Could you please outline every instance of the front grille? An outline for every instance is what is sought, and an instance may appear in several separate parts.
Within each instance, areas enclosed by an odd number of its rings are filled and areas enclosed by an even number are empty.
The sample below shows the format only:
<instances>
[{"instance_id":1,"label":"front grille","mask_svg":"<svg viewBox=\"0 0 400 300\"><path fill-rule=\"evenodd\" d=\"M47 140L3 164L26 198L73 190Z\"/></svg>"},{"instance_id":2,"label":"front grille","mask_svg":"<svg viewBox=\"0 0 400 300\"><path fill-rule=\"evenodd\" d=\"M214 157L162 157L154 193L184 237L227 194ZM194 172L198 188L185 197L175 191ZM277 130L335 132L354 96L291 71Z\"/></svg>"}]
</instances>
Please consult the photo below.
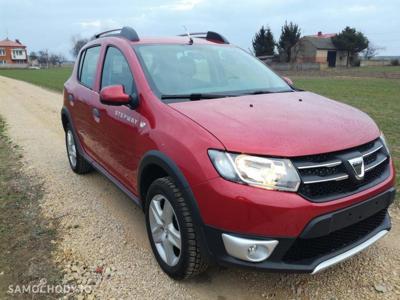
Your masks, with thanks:
<instances>
[{"instance_id":1,"label":"front grille","mask_svg":"<svg viewBox=\"0 0 400 300\"><path fill-rule=\"evenodd\" d=\"M372 232L383 223L387 213L387 209L384 209L372 216L357 223L331 233L325 236L311 239L297 239L289 250L284 256L283 260L288 263L309 264L310 260L314 260L326 255L328 255L345 247L353 244Z\"/></svg>"},{"instance_id":2,"label":"front grille","mask_svg":"<svg viewBox=\"0 0 400 300\"><path fill-rule=\"evenodd\" d=\"M323 202L332 200L352 194L371 187L385 180L389 175L389 156L385 148L380 139L368 143L348 150L325 154L302 157L294 159L293 162L299 173L302 181L299 189L299 193L306 198L315 202ZM356 179L355 173L348 160L357 157L362 157L364 162L365 172L364 178L360 180Z\"/></svg>"}]
</instances>

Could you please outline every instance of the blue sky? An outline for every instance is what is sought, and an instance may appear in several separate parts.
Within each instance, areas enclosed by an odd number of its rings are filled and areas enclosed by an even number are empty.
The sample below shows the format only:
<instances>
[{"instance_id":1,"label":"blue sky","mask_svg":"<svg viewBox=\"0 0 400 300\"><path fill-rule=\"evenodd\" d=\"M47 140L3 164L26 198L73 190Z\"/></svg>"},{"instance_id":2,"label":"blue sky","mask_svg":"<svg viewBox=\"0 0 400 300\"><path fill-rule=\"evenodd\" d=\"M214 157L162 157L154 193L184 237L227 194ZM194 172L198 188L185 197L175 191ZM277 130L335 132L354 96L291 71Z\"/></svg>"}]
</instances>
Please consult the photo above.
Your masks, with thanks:
<instances>
[{"instance_id":1,"label":"blue sky","mask_svg":"<svg viewBox=\"0 0 400 300\"><path fill-rule=\"evenodd\" d=\"M250 48L253 35L262 25L270 26L277 40L279 37L280 29L285 20L292 21L300 26L303 35L314 34L319 31L326 33L338 32L346 26L352 26L366 34L372 43L385 49L380 51L380 55L400 55L400 0L377 1L339 0L334 1L266 0L243 1L215 0L186 0L156 1L130 0L125 1L115 0L111 1L75 0L0 0L0 40L7 36L11 39L19 38L28 47L28 51L44 49L48 48L50 52L69 54L72 36L90 37L96 32L126 25L134 27L140 35L162 36L182 33L184 24L191 32L212 30L222 33L233 43L245 49Z\"/></svg>"}]
</instances>

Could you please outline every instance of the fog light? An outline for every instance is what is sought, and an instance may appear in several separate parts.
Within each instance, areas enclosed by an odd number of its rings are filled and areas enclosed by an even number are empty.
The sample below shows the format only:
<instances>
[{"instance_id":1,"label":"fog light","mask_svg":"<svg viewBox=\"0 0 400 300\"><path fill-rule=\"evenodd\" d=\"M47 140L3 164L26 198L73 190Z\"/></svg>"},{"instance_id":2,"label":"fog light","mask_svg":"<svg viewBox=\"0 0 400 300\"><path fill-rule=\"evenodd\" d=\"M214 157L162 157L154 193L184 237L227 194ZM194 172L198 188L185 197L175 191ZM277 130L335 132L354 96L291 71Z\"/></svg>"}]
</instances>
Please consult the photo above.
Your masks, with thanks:
<instances>
[{"instance_id":1,"label":"fog light","mask_svg":"<svg viewBox=\"0 0 400 300\"><path fill-rule=\"evenodd\" d=\"M278 240L254 240L236 237L231 235L226 234L222 234L222 236L225 248L228 254L236 258L247 261L254 262L260 262L266 260L272 253L278 243Z\"/></svg>"},{"instance_id":2,"label":"fog light","mask_svg":"<svg viewBox=\"0 0 400 300\"><path fill-rule=\"evenodd\" d=\"M249 256L255 255L254 254L257 250L257 245L253 245L249 247L248 250Z\"/></svg>"},{"instance_id":3,"label":"fog light","mask_svg":"<svg viewBox=\"0 0 400 300\"><path fill-rule=\"evenodd\" d=\"M261 261L265 259L270 255L268 247L262 246L253 245L248 248L248 258L252 261Z\"/></svg>"}]
</instances>

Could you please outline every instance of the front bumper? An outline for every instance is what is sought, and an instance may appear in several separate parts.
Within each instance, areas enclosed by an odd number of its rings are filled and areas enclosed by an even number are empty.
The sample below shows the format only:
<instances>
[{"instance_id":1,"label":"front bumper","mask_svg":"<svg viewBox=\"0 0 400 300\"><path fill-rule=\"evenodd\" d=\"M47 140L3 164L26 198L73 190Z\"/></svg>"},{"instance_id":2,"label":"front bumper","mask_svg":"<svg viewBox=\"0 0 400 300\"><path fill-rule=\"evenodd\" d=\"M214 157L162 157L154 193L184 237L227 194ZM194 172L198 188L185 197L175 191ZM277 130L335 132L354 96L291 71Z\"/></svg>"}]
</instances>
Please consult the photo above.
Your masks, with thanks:
<instances>
[{"instance_id":1,"label":"front bumper","mask_svg":"<svg viewBox=\"0 0 400 300\"><path fill-rule=\"evenodd\" d=\"M231 265L275 271L288 271L314 273L321 271L356 254L375 242L386 234L391 228L390 218L387 209L394 199L395 189L391 188L365 201L312 219L298 237L286 238L270 236L264 237L227 232L210 226L205 226L205 233L210 254L220 265ZM278 242L268 258L258 263L236 258L227 253L236 253L232 249L227 249L222 238L223 234L259 242L274 241ZM237 254L244 251L236 251Z\"/></svg>"},{"instance_id":2,"label":"front bumper","mask_svg":"<svg viewBox=\"0 0 400 300\"><path fill-rule=\"evenodd\" d=\"M319 203L312 202L295 193L269 190L231 182L219 177L191 187L196 200L203 223L207 225L224 231L264 237L268 236L277 237L296 237L300 235L309 222L319 216L343 209L363 202L393 187L395 182L395 174L394 167L391 160L389 177L382 182L369 189L335 200Z\"/></svg>"}]
</instances>

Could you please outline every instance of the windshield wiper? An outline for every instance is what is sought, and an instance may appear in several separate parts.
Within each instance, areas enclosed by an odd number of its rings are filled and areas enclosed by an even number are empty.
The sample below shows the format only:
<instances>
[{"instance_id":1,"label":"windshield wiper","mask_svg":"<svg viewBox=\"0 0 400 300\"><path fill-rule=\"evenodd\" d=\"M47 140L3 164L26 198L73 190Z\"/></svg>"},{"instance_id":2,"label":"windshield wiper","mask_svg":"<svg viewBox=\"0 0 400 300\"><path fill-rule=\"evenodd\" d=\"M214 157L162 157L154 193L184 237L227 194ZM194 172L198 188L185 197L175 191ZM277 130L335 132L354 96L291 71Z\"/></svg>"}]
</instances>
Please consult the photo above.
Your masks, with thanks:
<instances>
[{"instance_id":1,"label":"windshield wiper","mask_svg":"<svg viewBox=\"0 0 400 300\"><path fill-rule=\"evenodd\" d=\"M192 101L194 101L204 99L216 99L218 98L233 97L238 95L226 94L217 94L197 93L193 93L191 94L187 94L167 95L161 95L161 99L189 99Z\"/></svg>"},{"instance_id":2,"label":"windshield wiper","mask_svg":"<svg viewBox=\"0 0 400 300\"><path fill-rule=\"evenodd\" d=\"M293 90L285 90L279 91L263 90L256 90L248 93L242 94L244 95L256 95L263 94L280 93L293 92Z\"/></svg>"}]
</instances>

